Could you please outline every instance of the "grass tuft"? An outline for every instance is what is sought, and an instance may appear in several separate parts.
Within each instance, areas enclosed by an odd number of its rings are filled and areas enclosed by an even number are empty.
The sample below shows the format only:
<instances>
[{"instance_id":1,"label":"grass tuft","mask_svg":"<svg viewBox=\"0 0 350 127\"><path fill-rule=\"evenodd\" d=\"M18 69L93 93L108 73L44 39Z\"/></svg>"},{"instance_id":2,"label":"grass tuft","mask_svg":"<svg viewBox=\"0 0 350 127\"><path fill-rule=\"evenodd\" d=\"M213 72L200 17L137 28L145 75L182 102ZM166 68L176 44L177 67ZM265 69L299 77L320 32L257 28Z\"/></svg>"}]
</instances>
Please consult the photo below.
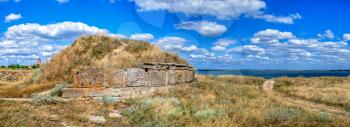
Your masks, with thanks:
<instances>
[{"instance_id":1,"label":"grass tuft","mask_svg":"<svg viewBox=\"0 0 350 127\"><path fill-rule=\"evenodd\" d=\"M272 109L267 112L266 117L267 120L273 123L278 123L287 121L291 121L299 117L301 113L300 112L298 109L289 107L282 107L280 108Z\"/></svg>"},{"instance_id":2,"label":"grass tuft","mask_svg":"<svg viewBox=\"0 0 350 127\"><path fill-rule=\"evenodd\" d=\"M33 99L33 103L37 105L41 105L52 104L56 104L57 100L57 98L55 97L50 96L46 96L42 95L44 96L39 95L38 96L34 96Z\"/></svg>"}]
</instances>

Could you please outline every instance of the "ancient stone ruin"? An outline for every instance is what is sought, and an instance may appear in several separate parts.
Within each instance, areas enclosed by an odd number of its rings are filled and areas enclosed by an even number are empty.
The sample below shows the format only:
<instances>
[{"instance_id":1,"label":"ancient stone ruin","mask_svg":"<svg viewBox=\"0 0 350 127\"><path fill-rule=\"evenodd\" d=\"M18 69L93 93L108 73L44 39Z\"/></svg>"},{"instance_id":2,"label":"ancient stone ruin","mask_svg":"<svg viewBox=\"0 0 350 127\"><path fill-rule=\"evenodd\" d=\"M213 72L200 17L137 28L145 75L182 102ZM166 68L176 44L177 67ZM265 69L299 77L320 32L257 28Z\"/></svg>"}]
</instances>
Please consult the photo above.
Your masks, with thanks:
<instances>
[{"instance_id":1,"label":"ancient stone ruin","mask_svg":"<svg viewBox=\"0 0 350 127\"><path fill-rule=\"evenodd\" d=\"M137 68L115 69L102 69L94 67L90 68L87 67L83 69L76 72L74 79L75 79L74 84L70 87L64 89L62 97L97 97L105 95L115 96L120 97L127 97L134 96L143 95L154 92L158 88L176 85L186 83L193 82L195 73L193 67L187 65L170 63L143 63Z\"/></svg>"}]
</instances>

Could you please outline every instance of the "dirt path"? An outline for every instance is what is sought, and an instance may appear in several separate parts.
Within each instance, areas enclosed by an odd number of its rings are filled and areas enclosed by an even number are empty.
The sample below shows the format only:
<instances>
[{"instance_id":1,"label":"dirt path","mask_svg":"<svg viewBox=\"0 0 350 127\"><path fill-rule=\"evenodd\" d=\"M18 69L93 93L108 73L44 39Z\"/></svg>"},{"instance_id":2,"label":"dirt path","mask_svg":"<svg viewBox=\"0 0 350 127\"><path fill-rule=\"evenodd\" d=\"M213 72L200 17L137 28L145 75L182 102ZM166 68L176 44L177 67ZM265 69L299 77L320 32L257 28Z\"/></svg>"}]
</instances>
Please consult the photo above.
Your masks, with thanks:
<instances>
[{"instance_id":1,"label":"dirt path","mask_svg":"<svg viewBox=\"0 0 350 127\"><path fill-rule=\"evenodd\" d=\"M320 112L325 112L329 113L333 115L340 115L348 118L350 117L350 113L346 111L341 107L329 106L321 103L317 103L300 98L288 96L288 95L275 91L273 90L275 81L271 80L268 80L264 82L262 86L262 90L266 92L267 94L275 99L281 103L286 105L299 107L309 111Z\"/></svg>"},{"instance_id":2,"label":"dirt path","mask_svg":"<svg viewBox=\"0 0 350 127\"><path fill-rule=\"evenodd\" d=\"M0 100L5 101L9 101L24 102L31 102L34 100L31 98L0 98ZM56 100L59 102L66 102L74 100L75 99L67 98L69 99L65 98L57 98Z\"/></svg>"},{"instance_id":3,"label":"dirt path","mask_svg":"<svg viewBox=\"0 0 350 127\"><path fill-rule=\"evenodd\" d=\"M273 80L268 80L264 82L262 86L263 91L264 91L269 93L273 91L275 81Z\"/></svg>"}]
</instances>

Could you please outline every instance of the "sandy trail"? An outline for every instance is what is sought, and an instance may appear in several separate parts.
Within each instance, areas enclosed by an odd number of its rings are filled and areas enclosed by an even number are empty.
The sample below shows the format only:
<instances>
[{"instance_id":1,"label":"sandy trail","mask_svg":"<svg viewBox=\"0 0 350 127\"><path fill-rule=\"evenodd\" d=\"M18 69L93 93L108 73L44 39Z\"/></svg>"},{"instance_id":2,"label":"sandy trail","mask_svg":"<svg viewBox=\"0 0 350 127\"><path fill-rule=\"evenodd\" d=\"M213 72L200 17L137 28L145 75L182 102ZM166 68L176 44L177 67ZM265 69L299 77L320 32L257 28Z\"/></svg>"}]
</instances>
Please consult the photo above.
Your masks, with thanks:
<instances>
[{"instance_id":1,"label":"sandy trail","mask_svg":"<svg viewBox=\"0 0 350 127\"><path fill-rule=\"evenodd\" d=\"M308 100L296 97L292 97L282 93L273 90L275 81L273 80L268 80L264 82L262 86L262 90L266 92L269 96L273 97L276 101L278 101L283 104L290 106L294 106L299 107L306 110L310 111L319 112L325 112L329 113L333 115L338 115L343 116L348 118L350 117L350 113L346 111L341 107L331 106L320 103L316 103Z\"/></svg>"},{"instance_id":2,"label":"sandy trail","mask_svg":"<svg viewBox=\"0 0 350 127\"><path fill-rule=\"evenodd\" d=\"M273 92L274 85L275 81L273 80L268 80L264 82L262 86L263 91L267 92L268 93Z\"/></svg>"}]
</instances>

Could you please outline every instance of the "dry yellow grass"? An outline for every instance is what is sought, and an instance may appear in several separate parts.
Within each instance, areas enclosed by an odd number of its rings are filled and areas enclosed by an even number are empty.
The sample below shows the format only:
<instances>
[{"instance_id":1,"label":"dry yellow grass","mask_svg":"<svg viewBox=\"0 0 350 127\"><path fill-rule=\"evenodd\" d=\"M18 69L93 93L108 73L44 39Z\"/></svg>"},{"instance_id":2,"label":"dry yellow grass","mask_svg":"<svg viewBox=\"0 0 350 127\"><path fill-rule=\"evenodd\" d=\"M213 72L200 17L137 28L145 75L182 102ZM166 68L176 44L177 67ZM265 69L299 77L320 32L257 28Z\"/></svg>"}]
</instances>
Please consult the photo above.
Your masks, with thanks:
<instances>
[{"instance_id":1,"label":"dry yellow grass","mask_svg":"<svg viewBox=\"0 0 350 127\"><path fill-rule=\"evenodd\" d=\"M99 124L93 123L88 120L88 115L95 115L108 116L108 113L117 106L105 106L93 100L79 100L68 102L62 102L54 104L40 105L36 105L32 103L28 102L24 102L4 101L0 100L0 126L3 127L61 127L68 126L91 127L102 126L104 124ZM107 121L104 126L112 127L117 127L128 126L120 119L105 117Z\"/></svg>"},{"instance_id":2,"label":"dry yellow grass","mask_svg":"<svg viewBox=\"0 0 350 127\"><path fill-rule=\"evenodd\" d=\"M33 75L32 71L30 70L21 70L5 69L0 69L0 72L12 72L19 73L18 77L14 77L17 78L16 80L12 81L4 81L0 80L0 88L3 87L11 86L16 85L26 84L26 83L30 82L30 80Z\"/></svg>"},{"instance_id":3,"label":"dry yellow grass","mask_svg":"<svg viewBox=\"0 0 350 127\"><path fill-rule=\"evenodd\" d=\"M251 126L347 126L350 122L350 120L339 116L334 116L324 112L315 112L283 104L276 100L274 96L269 96L259 89L259 85L265 80L260 78L236 76L223 76L217 77L197 76L199 82L192 87L188 86L179 87L168 94L160 94L153 97L137 99L130 102L130 106L123 114L128 118L128 122L134 126L184 126L195 127L199 126L212 127Z\"/></svg>"},{"instance_id":4,"label":"dry yellow grass","mask_svg":"<svg viewBox=\"0 0 350 127\"><path fill-rule=\"evenodd\" d=\"M251 77L233 76L223 76L217 77L197 76L198 82L191 85L187 85L176 87L167 92L162 92L150 97L132 99L112 105L105 105L101 103L97 103L93 100L78 100L71 102L65 102L43 105L37 105L27 102L18 102L0 101L0 126L63 126L63 124L75 126L149 126L168 126L173 127L177 126L200 127L224 127L247 126L334 126L345 127L350 124L350 119L331 114L321 111L317 112L281 103L273 96L269 96L258 88L265 79ZM88 115L97 115L104 116L107 121L105 124L97 124L91 123L88 119ZM108 115L112 109L117 109L122 111L123 118L110 118ZM340 87L348 88L346 85Z\"/></svg>"},{"instance_id":5,"label":"dry yellow grass","mask_svg":"<svg viewBox=\"0 0 350 127\"><path fill-rule=\"evenodd\" d=\"M318 78L280 78L276 79L276 90L280 91L281 92L286 93L289 95L303 98L308 100L326 104L344 107L346 110L350 111L350 78L332 77L322 77Z\"/></svg>"},{"instance_id":6,"label":"dry yellow grass","mask_svg":"<svg viewBox=\"0 0 350 127\"><path fill-rule=\"evenodd\" d=\"M47 82L49 83L32 84L27 85L23 87L11 86L4 87L0 88L0 97L22 97L26 95L30 95L30 94L39 92L44 91L50 89L54 87L56 83L52 82Z\"/></svg>"},{"instance_id":7,"label":"dry yellow grass","mask_svg":"<svg viewBox=\"0 0 350 127\"><path fill-rule=\"evenodd\" d=\"M0 87L0 97L23 97L24 95L28 95L33 93L43 91L51 88L56 84L53 82L39 82L41 75L41 71L38 69L34 70L5 70L8 71L22 72L24 71L28 74L21 77L18 81L12 82L5 82L3 86L2 84Z\"/></svg>"}]
</instances>

